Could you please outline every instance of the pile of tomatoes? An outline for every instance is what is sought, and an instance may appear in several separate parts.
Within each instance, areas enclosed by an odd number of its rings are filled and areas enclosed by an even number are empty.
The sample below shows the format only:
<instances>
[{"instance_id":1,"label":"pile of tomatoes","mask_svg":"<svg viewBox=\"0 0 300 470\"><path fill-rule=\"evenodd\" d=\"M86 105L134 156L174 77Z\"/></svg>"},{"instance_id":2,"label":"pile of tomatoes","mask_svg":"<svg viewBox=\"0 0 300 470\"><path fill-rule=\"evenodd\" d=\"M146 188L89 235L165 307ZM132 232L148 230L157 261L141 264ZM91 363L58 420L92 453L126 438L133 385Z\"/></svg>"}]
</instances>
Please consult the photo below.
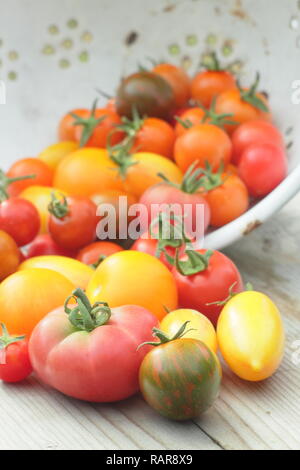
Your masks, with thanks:
<instances>
[{"instance_id":1,"label":"pile of tomatoes","mask_svg":"<svg viewBox=\"0 0 300 470\"><path fill-rule=\"evenodd\" d=\"M165 217L164 210L150 211L154 204L191 205L192 227L196 222L198 204L203 207L202 235L211 227L222 227L246 212L253 199L266 196L286 177L287 161L284 142L279 130L272 124L272 115L266 95L258 91L259 75L251 87L244 89L230 72L222 68L213 53L210 64L191 80L183 69L168 63L158 64L148 71L140 71L122 79L115 96L100 109L94 101L92 109L74 109L62 118L58 127L59 142L48 147L35 158L17 160L6 173L0 172L0 322L2 326L0 341L0 378L9 382L23 380L33 371L46 383L69 396L93 402L112 402L126 398L140 390L148 403L165 417L181 420L196 417L211 406L218 395L222 374L217 354L219 349L228 366L242 379L256 381L265 379L274 373L281 361L284 348L284 333L280 315L276 307L266 295L245 287L237 266L220 251L194 248L179 213L174 213L170 225L170 237L164 237L160 229ZM148 210L141 222L144 234L136 240L120 240L119 227L133 219L129 209L139 202ZM109 203L116 211L115 235L106 241L97 239L99 223L103 218L99 211ZM127 200L126 208L121 209L119 203L121 196ZM181 237L174 237L180 229Z\"/></svg>"}]
</instances>

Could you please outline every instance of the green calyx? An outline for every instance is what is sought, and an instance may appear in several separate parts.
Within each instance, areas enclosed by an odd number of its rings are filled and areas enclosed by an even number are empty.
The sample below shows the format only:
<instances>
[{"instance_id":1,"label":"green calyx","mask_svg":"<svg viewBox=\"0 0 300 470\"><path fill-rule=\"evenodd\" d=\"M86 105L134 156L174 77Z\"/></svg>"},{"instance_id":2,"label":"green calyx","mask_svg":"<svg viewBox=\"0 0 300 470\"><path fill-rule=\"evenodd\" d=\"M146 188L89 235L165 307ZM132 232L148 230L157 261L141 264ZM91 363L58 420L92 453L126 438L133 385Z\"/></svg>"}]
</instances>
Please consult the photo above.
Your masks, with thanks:
<instances>
[{"instance_id":1,"label":"green calyx","mask_svg":"<svg viewBox=\"0 0 300 470\"><path fill-rule=\"evenodd\" d=\"M142 347L146 345L157 346L159 346L175 340L180 339L186 334L191 331L192 331L196 330L193 328L186 330L187 325L191 322L189 321L184 322L177 332L173 337L169 337L166 333L157 328L153 328L152 331L153 332L153 336L159 339L159 341L155 342L145 342L140 345L139 344L138 350Z\"/></svg>"},{"instance_id":2,"label":"green calyx","mask_svg":"<svg viewBox=\"0 0 300 470\"><path fill-rule=\"evenodd\" d=\"M7 329L4 323L0 323L2 330L2 334L0 337L0 351L3 350L5 350L9 345L19 341L22 341L25 337L25 335L21 336L12 336L9 334Z\"/></svg>"},{"instance_id":3,"label":"green calyx","mask_svg":"<svg viewBox=\"0 0 300 470\"><path fill-rule=\"evenodd\" d=\"M0 201L3 201L9 198L9 195L7 191L8 186L13 183L19 181L21 181L35 178L37 176L34 174L21 176L19 177L8 177L3 170L0 170Z\"/></svg>"},{"instance_id":4,"label":"green calyx","mask_svg":"<svg viewBox=\"0 0 300 470\"><path fill-rule=\"evenodd\" d=\"M71 113L71 115L75 120L73 124L74 126L77 125L82 127L82 132L80 140L80 147L83 147L88 141L92 135L97 126L107 117L105 116L101 116L100 118L96 118L95 116L98 100L96 99L93 104L90 114L90 116L86 118L83 118L73 113Z\"/></svg>"},{"instance_id":5,"label":"green calyx","mask_svg":"<svg viewBox=\"0 0 300 470\"><path fill-rule=\"evenodd\" d=\"M238 123L232 119L233 114L227 113L220 114L216 113L216 103L217 97L214 97L211 103L210 109L206 109L202 104L198 102L198 106L205 112L204 116L202 120L202 123L208 123L214 125L223 129L227 125L235 125Z\"/></svg>"},{"instance_id":6,"label":"green calyx","mask_svg":"<svg viewBox=\"0 0 300 470\"><path fill-rule=\"evenodd\" d=\"M256 108L264 112L269 112L268 108L264 102L257 94L257 90L259 83L260 79L260 75L258 71L256 74L256 78L252 86L247 90L243 89L237 81L237 85L240 92L241 99L246 102L250 104Z\"/></svg>"},{"instance_id":7,"label":"green calyx","mask_svg":"<svg viewBox=\"0 0 300 470\"><path fill-rule=\"evenodd\" d=\"M127 172L129 168L138 163L132 158L131 151L132 144L131 140L127 140L129 141L125 142L111 146L108 141L107 148L110 159L116 164L119 175L122 179L125 179Z\"/></svg>"},{"instance_id":8,"label":"green calyx","mask_svg":"<svg viewBox=\"0 0 300 470\"><path fill-rule=\"evenodd\" d=\"M172 182L162 173L158 173L158 175L165 183L182 191L189 194L193 194L197 192L200 188L199 181L203 171L201 168L197 168L198 160L197 160L189 167L184 176L181 184L177 184Z\"/></svg>"},{"instance_id":9,"label":"green calyx","mask_svg":"<svg viewBox=\"0 0 300 470\"><path fill-rule=\"evenodd\" d=\"M106 324L109 320L111 316L111 310L106 302L97 302L92 306L90 302L83 290L78 288L72 292L72 294L66 300L64 305L65 313L68 315L70 323L78 330L83 331L90 332L99 327ZM69 309L68 305L71 299L74 299L78 304L74 307Z\"/></svg>"},{"instance_id":10,"label":"green calyx","mask_svg":"<svg viewBox=\"0 0 300 470\"><path fill-rule=\"evenodd\" d=\"M232 298L239 294L239 292L234 292L234 289L237 284L237 281L230 286L228 295L226 299L214 302L208 303L205 305L209 306L211 305L222 306L226 305ZM245 287L245 291L253 291L253 287L251 283L248 282Z\"/></svg>"},{"instance_id":11,"label":"green calyx","mask_svg":"<svg viewBox=\"0 0 300 470\"><path fill-rule=\"evenodd\" d=\"M214 173L211 166L207 160L205 163L205 169L201 169L201 171L203 175L199 180L199 190L200 188L204 190L206 191L204 192L208 192L219 187L223 185L226 180L222 176L224 170L224 166L223 161L221 164L219 168L218 172Z\"/></svg>"},{"instance_id":12,"label":"green calyx","mask_svg":"<svg viewBox=\"0 0 300 470\"><path fill-rule=\"evenodd\" d=\"M187 259L185 260L180 259L179 255L179 251L177 248L176 252L174 264L176 268L179 273L185 276L189 276L197 274L204 271L208 268L210 259L213 254L213 250L207 250L203 255L197 251L190 249L185 249L185 254L187 255Z\"/></svg>"},{"instance_id":13,"label":"green calyx","mask_svg":"<svg viewBox=\"0 0 300 470\"><path fill-rule=\"evenodd\" d=\"M57 198L54 192L52 192L51 195L51 201L48 206L48 211L57 218L61 219L65 217L69 212L69 209L67 199L63 194L61 199Z\"/></svg>"},{"instance_id":14,"label":"green calyx","mask_svg":"<svg viewBox=\"0 0 300 470\"><path fill-rule=\"evenodd\" d=\"M98 259L95 263L90 264L90 267L94 268L92 269L97 269L97 267L108 257L105 255L100 255Z\"/></svg>"}]
</instances>

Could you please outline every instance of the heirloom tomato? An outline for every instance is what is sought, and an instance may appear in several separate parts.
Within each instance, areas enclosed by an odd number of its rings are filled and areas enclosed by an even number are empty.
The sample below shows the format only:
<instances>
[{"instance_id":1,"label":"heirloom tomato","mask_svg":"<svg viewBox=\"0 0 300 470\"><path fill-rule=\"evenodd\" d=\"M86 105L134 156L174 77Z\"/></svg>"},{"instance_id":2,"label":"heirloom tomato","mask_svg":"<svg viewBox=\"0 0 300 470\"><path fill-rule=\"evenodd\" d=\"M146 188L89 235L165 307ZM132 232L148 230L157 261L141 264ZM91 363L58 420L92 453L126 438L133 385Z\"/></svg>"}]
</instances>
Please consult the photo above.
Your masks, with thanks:
<instances>
[{"instance_id":1,"label":"heirloom tomato","mask_svg":"<svg viewBox=\"0 0 300 470\"><path fill-rule=\"evenodd\" d=\"M152 72L162 77L168 83L172 90L174 94L175 100L175 104L176 108L181 108L186 105L190 97L190 79L189 77L183 68L167 63L160 63L153 68Z\"/></svg>"}]
</instances>

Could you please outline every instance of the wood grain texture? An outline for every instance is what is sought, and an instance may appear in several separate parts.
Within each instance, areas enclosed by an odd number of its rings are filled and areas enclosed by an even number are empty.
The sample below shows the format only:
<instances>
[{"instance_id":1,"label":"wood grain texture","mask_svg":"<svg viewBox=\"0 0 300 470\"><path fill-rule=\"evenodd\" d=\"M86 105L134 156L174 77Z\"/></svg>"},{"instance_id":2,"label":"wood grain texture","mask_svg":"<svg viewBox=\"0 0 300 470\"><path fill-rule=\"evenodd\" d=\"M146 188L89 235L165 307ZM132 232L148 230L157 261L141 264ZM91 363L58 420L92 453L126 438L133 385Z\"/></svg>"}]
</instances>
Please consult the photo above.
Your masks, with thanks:
<instances>
[{"instance_id":1,"label":"wood grain texture","mask_svg":"<svg viewBox=\"0 0 300 470\"><path fill-rule=\"evenodd\" d=\"M163 419L150 409L139 396L114 405L92 405L70 399L48 388L32 377L26 383L15 386L0 385L0 449L153 449L157 450L164 449L300 449L300 356L295 353L295 342L300 339L300 194L270 221L226 251L234 260L241 270L245 280L252 282L255 288L269 294L278 305L282 313L287 333L286 353L282 366L272 378L262 383L252 384L238 379L224 366L224 377L220 396L214 407L196 422L174 423Z\"/></svg>"}]
</instances>

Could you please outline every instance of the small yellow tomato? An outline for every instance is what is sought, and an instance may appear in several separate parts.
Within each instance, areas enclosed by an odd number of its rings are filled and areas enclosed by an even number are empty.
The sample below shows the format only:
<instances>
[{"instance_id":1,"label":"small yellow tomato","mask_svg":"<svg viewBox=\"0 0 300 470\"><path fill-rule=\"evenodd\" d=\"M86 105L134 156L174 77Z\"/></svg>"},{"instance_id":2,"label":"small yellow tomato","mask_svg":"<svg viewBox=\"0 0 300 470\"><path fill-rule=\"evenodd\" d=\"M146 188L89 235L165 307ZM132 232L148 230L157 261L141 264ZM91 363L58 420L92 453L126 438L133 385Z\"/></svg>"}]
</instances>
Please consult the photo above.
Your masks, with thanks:
<instances>
[{"instance_id":1,"label":"small yellow tomato","mask_svg":"<svg viewBox=\"0 0 300 470\"><path fill-rule=\"evenodd\" d=\"M279 312L275 304L263 293L252 291L247 291L234 296L224 307L219 318L217 326L217 336L219 347L224 358L231 370L241 378L250 381L258 381L263 380L269 377L276 371L280 364L283 356L285 335L282 320Z\"/></svg>"},{"instance_id":2,"label":"small yellow tomato","mask_svg":"<svg viewBox=\"0 0 300 470\"><path fill-rule=\"evenodd\" d=\"M39 213L41 221L41 225L40 232L42 234L48 233L48 224L49 214L48 207L51 200L51 195L53 192L59 198L62 194L66 196L66 193L51 187L41 186L36 186L34 185L29 187L22 191L19 197L23 198L31 202L37 209Z\"/></svg>"},{"instance_id":3,"label":"small yellow tomato","mask_svg":"<svg viewBox=\"0 0 300 470\"><path fill-rule=\"evenodd\" d=\"M99 266L94 273L87 287L86 293L89 299L92 304L98 301L107 302L112 308L118 306L131 304L141 306L147 309L160 319L166 315L166 309L173 310L177 307L177 290L175 281L170 271L163 263L153 256L145 253L132 250L126 250L114 254L106 258Z\"/></svg>"},{"instance_id":4,"label":"small yellow tomato","mask_svg":"<svg viewBox=\"0 0 300 470\"><path fill-rule=\"evenodd\" d=\"M62 256L50 255L40 256L30 258L19 265L18 270L23 270L31 268L44 268L52 270L57 272L61 274L71 281L76 287L80 287L83 289L85 289L93 274L94 270L89 266L75 259Z\"/></svg>"},{"instance_id":5,"label":"small yellow tomato","mask_svg":"<svg viewBox=\"0 0 300 470\"><path fill-rule=\"evenodd\" d=\"M55 170L60 162L65 156L78 149L78 143L70 141L62 141L64 142L59 142L49 146L41 152L38 156L38 158L48 165L51 169Z\"/></svg>"},{"instance_id":6,"label":"small yellow tomato","mask_svg":"<svg viewBox=\"0 0 300 470\"><path fill-rule=\"evenodd\" d=\"M190 309L178 309L167 314L163 319L160 325L160 329L170 337L174 336L185 322L190 321L186 329L187 333L184 334L184 338L190 338L199 340L206 344L209 349L216 353L218 348L215 328L208 318L196 310ZM191 329L191 331L187 330Z\"/></svg>"}]
</instances>

